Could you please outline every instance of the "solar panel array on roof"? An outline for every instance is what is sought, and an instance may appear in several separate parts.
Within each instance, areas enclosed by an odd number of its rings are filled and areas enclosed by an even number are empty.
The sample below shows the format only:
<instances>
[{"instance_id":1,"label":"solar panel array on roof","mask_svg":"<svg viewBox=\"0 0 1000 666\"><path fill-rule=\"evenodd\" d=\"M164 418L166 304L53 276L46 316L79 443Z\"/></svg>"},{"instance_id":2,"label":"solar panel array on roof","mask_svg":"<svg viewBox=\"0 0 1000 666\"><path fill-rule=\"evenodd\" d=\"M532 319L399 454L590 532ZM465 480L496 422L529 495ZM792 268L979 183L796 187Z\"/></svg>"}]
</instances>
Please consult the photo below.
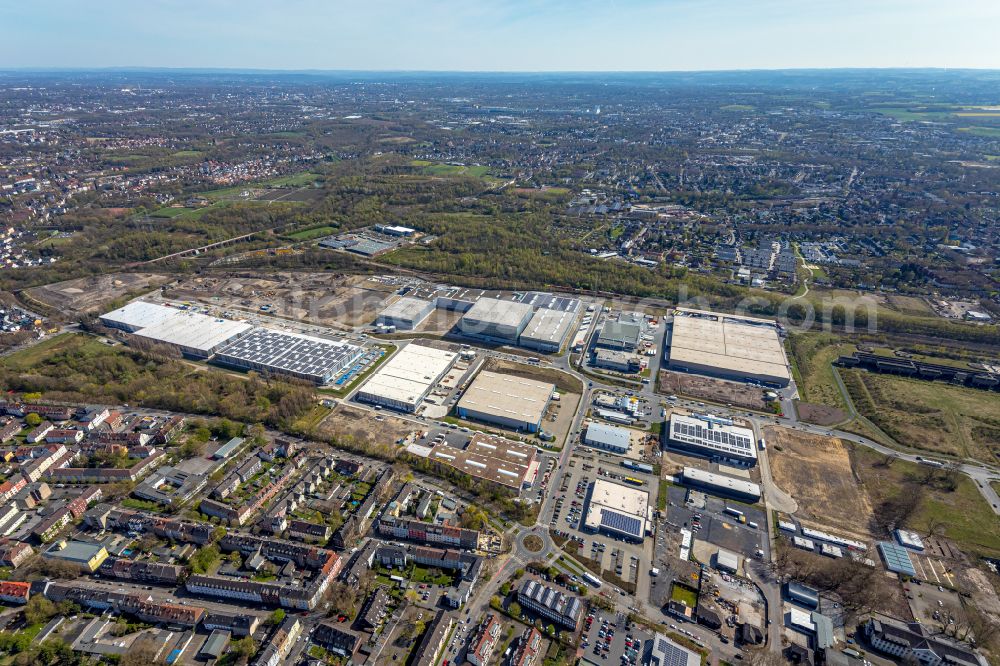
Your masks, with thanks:
<instances>
[{"instance_id":1,"label":"solar panel array on roof","mask_svg":"<svg viewBox=\"0 0 1000 666\"><path fill-rule=\"evenodd\" d=\"M757 456L752 430L734 426L726 426L719 424L710 424L706 421L674 413L670 419L670 438L675 442L712 450L713 452L753 462Z\"/></svg>"},{"instance_id":2,"label":"solar panel array on roof","mask_svg":"<svg viewBox=\"0 0 1000 666\"><path fill-rule=\"evenodd\" d=\"M217 362L239 368L265 371L294 376L321 384L329 381L361 355L361 348L341 341L329 340L263 328L257 328L246 336L219 352L216 358Z\"/></svg>"},{"instance_id":3,"label":"solar panel array on roof","mask_svg":"<svg viewBox=\"0 0 1000 666\"><path fill-rule=\"evenodd\" d=\"M610 509L605 508L602 512L601 519L601 526L615 531L629 534L640 539L644 536L642 525L642 521L634 517L619 513Z\"/></svg>"},{"instance_id":4,"label":"solar panel array on roof","mask_svg":"<svg viewBox=\"0 0 1000 666\"><path fill-rule=\"evenodd\" d=\"M580 310L580 300L576 298L564 296L560 296L544 292L527 292L520 297L519 301L533 306L533 307L574 313Z\"/></svg>"}]
</instances>

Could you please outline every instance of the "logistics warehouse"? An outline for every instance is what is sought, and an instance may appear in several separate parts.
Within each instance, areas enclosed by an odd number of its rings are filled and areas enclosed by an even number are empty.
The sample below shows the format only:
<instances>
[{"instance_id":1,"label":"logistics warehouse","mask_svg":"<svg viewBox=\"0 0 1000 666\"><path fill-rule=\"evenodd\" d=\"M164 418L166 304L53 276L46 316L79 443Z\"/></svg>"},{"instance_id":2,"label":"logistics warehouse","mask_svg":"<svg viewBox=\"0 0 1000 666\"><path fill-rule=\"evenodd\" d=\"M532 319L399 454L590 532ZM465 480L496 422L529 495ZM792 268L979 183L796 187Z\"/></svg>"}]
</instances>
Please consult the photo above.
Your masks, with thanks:
<instances>
[{"instance_id":1,"label":"logistics warehouse","mask_svg":"<svg viewBox=\"0 0 1000 666\"><path fill-rule=\"evenodd\" d=\"M738 381L753 381L781 387L787 386L791 380L787 362L775 323L760 319L740 317L716 313L680 309L674 317L670 331L668 367L673 370L698 373Z\"/></svg>"},{"instance_id":2,"label":"logistics warehouse","mask_svg":"<svg viewBox=\"0 0 1000 666\"><path fill-rule=\"evenodd\" d=\"M456 353L411 343L402 349L369 378L355 396L358 400L406 412L415 412L435 387L454 365L458 357Z\"/></svg>"},{"instance_id":3,"label":"logistics warehouse","mask_svg":"<svg viewBox=\"0 0 1000 666\"><path fill-rule=\"evenodd\" d=\"M167 306L140 301L136 301L99 317L105 326L127 332L138 338L173 347L186 356L240 369L299 378L322 385L328 383L358 360L363 352L362 348L345 342L252 326L248 323L218 318Z\"/></svg>"},{"instance_id":4,"label":"logistics warehouse","mask_svg":"<svg viewBox=\"0 0 1000 666\"><path fill-rule=\"evenodd\" d=\"M543 416L555 390L554 384L488 371L481 371L457 404L457 413L459 417L498 425L527 432L536 432L540 429Z\"/></svg>"}]
</instances>

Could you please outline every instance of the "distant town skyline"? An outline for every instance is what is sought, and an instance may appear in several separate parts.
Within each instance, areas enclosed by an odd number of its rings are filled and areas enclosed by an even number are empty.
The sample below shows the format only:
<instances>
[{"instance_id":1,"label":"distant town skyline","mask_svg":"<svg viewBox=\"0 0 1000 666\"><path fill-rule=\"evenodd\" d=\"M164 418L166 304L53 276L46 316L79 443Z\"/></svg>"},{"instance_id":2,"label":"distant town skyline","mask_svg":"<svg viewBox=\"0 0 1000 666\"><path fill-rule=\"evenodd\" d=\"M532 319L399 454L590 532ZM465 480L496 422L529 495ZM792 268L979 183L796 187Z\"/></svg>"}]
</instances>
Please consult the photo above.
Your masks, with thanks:
<instances>
[{"instance_id":1,"label":"distant town skyline","mask_svg":"<svg viewBox=\"0 0 1000 666\"><path fill-rule=\"evenodd\" d=\"M887 67L1000 68L1000 49L996 48L996 28L1000 23L1000 3L993 0L745 0L423 0L417 3L400 0L347 3L300 0L276 3L257 0L152 0L139 4L117 0L89 4L54 0L40 3L8 3L4 10L6 32L0 47L0 68L125 67L473 71L646 71Z\"/></svg>"}]
</instances>

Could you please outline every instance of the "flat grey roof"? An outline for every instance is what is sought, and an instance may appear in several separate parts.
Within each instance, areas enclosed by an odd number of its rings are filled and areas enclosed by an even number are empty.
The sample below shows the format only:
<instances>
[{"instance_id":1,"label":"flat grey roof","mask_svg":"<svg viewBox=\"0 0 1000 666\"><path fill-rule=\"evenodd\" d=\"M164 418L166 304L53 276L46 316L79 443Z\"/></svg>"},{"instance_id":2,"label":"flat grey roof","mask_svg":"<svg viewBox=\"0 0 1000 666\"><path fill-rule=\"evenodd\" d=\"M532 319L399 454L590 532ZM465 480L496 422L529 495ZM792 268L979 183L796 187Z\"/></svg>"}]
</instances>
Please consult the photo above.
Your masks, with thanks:
<instances>
[{"instance_id":1,"label":"flat grey roof","mask_svg":"<svg viewBox=\"0 0 1000 666\"><path fill-rule=\"evenodd\" d=\"M490 298L480 298L462 318L468 321L517 328L532 311L532 306L515 301Z\"/></svg>"},{"instance_id":2,"label":"flat grey roof","mask_svg":"<svg viewBox=\"0 0 1000 666\"><path fill-rule=\"evenodd\" d=\"M554 384L488 371L481 371L458 402L458 408L533 423L539 423L555 389Z\"/></svg>"},{"instance_id":3,"label":"flat grey roof","mask_svg":"<svg viewBox=\"0 0 1000 666\"><path fill-rule=\"evenodd\" d=\"M433 304L429 301L411 297L401 297L383 309L379 316L382 317L400 319L412 321L417 321L426 315L433 308Z\"/></svg>"},{"instance_id":4,"label":"flat grey roof","mask_svg":"<svg viewBox=\"0 0 1000 666\"><path fill-rule=\"evenodd\" d=\"M766 325L755 319L750 323L727 318L720 313L716 317L702 316L674 316L670 340L669 360L671 364L708 366L752 376L788 381L790 377L783 348L774 324Z\"/></svg>"},{"instance_id":5,"label":"flat grey roof","mask_svg":"<svg viewBox=\"0 0 1000 666\"><path fill-rule=\"evenodd\" d=\"M520 338L529 340L552 344L558 346L562 343L576 318L575 312L541 308L536 311L522 333Z\"/></svg>"}]
</instances>

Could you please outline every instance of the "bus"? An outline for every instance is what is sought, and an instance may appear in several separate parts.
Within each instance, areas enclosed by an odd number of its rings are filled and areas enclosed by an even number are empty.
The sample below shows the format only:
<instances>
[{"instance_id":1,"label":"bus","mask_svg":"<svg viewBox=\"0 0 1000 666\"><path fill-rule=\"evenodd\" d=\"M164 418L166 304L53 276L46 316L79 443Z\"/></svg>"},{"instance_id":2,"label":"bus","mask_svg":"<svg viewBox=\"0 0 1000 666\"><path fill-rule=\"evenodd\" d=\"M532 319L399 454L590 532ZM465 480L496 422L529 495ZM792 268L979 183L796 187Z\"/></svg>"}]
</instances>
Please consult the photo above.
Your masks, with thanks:
<instances>
[{"instance_id":1,"label":"bus","mask_svg":"<svg viewBox=\"0 0 1000 666\"><path fill-rule=\"evenodd\" d=\"M596 588L601 588L601 581L597 577L592 574L588 572L584 572L582 576L584 580Z\"/></svg>"},{"instance_id":2,"label":"bus","mask_svg":"<svg viewBox=\"0 0 1000 666\"><path fill-rule=\"evenodd\" d=\"M637 478L633 477L624 477L624 482L634 485L639 486L643 485L643 481Z\"/></svg>"}]
</instances>

